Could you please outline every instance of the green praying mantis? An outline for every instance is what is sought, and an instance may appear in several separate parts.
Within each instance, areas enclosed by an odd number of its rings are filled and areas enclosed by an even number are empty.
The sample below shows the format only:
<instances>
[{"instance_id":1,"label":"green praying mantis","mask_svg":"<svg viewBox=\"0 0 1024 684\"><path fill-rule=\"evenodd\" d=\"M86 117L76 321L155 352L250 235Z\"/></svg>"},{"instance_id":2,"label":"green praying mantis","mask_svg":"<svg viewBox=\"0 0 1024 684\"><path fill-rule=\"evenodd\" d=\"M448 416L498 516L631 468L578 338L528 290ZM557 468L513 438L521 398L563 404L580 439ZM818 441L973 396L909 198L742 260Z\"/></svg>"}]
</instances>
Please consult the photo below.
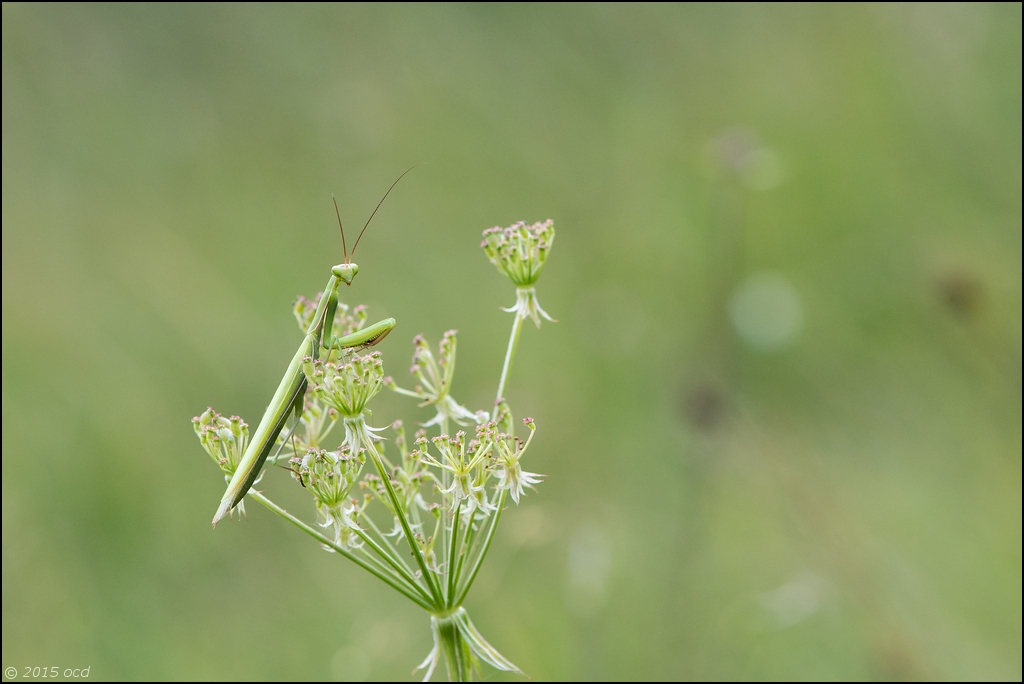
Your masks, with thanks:
<instances>
[{"instance_id":1,"label":"green praying mantis","mask_svg":"<svg viewBox=\"0 0 1024 684\"><path fill-rule=\"evenodd\" d=\"M384 195L359 234L351 252L347 250L344 232L336 199L334 203L341 232L345 262L332 267L330 277L303 339L284 374L229 483L212 522L214 526L242 500L256 480L289 416L294 411L296 418L301 415L307 380L302 369L304 357L324 358L334 351L357 351L374 346L395 328L395 318L387 318L353 333L343 336L335 336L332 332L338 301L337 292L340 284L350 285L359 269L357 264L352 261L358 243L373 217L390 192L413 167L401 174Z\"/></svg>"}]
</instances>

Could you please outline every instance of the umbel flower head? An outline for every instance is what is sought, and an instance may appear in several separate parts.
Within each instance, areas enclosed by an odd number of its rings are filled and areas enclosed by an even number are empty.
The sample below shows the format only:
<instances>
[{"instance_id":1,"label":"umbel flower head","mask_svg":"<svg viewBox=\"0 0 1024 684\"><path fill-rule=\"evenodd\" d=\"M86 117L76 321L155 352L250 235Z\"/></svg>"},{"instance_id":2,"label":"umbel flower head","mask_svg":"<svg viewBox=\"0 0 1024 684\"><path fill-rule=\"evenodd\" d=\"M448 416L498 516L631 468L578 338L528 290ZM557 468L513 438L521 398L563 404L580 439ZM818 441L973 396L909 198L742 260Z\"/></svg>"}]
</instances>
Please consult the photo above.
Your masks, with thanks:
<instances>
[{"instance_id":1,"label":"umbel flower head","mask_svg":"<svg viewBox=\"0 0 1024 684\"><path fill-rule=\"evenodd\" d=\"M225 418L210 407L205 411L192 419L194 430L199 438L203 447L228 478L232 476L237 468L249 440L248 425L238 415Z\"/></svg>"},{"instance_id":2,"label":"umbel flower head","mask_svg":"<svg viewBox=\"0 0 1024 684\"><path fill-rule=\"evenodd\" d=\"M225 481L229 482L236 470L249 442L248 425L238 416L224 417L209 406L202 414L192 419L194 430L199 438L204 449L224 473ZM236 507L241 516L245 515L244 502L239 502Z\"/></svg>"},{"instance_id":3,"label":"umbel flower head","mask_svg":"<svg viewBox=\"0 0 1024 684\"><path fill-rule=\"evenodd\" d=\"M321 526L333 529L336 543L347 549L358 544L358 538L353 531L356 526L356 519L360 511L349 495L359 477L365 458L364 450L360 449L355 455L350 448L344 446L336 452L310 448L303 457L293 457L289 460L293 475L305 488L313 494L318 512L323 519Z\"/></svg>"},{"instance_id":4,"label":"umbel flower head","mask_svg":"<svg viewBox=\"0 0 1024 684\"><path fill-rule=\"evenodd\" d=\"M367 404L383 387L383 365L380 352L373 352L366 355L351 354L343 357L336 362L327 362L307 356L303 361L303 370L309 383L309 388L315 397L337 410L343 417L353 419L361 416Z\"/></svg>"},{"instance_id":5,"label":"umbel flower head","mask_svg":"<svg viewBox=\"0 0 1024 684\"><path fill-rule=\"evenodd\" d=\"M451 499L451 510L457 509L464 501L468 503L465 513L470 516L477 507L488 513L496 509L487 500L485 485L489 475L485 467L490 446L477 439L466 441L466 432L459 430L453 438L443 433L431 440L440 455L439 460L431 456L427 450L427 439L417 440L417 446L421 461L425 464L448 471L452 483L441 492ZM481 434L490 423L477 427L477 433Z\"/></svg>"},{"instance_id":6,"label":"umbel flower head","mask_svg":"<svg viewBox=\"0 0 1024 684\"><path fill-rule=\"evenodd\" d=\"M517 505L523 493L524 487L532 487L541 482L542 475L534 473L523 471L520 464L520 460L529 446L535 432L536 427L533 418L523 418L523 423L530 429L531 433L525 444L516 437L506 434L499 434L495 440L495 460L494 469L498 472L499 480L495 487L496 490L507 490Z\"/></svg>"},{"instance_id":7,"label":"umbel flower head","mask_svg":"<svg viewBox=\"0 0 1024 684\"><path fill-rule=\"evenodd\" d=\"M554 239L553 221L549 219L529 226L524 222L518 222L507 228L494 227L483 231L484 239L481 244L490 261L516 285L517 300L513 306L503 310L514 313L522 320L529 316L539 329L541 316L552 322L556 321L542 309L537 298L534 285L547 258Z\"/></svg>"},{"instance_id":8,"label":"umbel flower head","mask_svg":"<svg viewBox=\"0 0 1024 684\"><path fill-rule=\"evenodd\" d=\"M555 233L552 219L528 225L524 222L518 222L507 228L493 227L482 232L484 238L481 245L490 260L499 270L510 278L517 287L530 287L534 285L551 248Z\"/></svg>"},{"instance_id":9,"label":"umbel flower head","mask_svg":"<svg viewBox=\"0 0 1024 684\"><path fill-rule=\"evenodd\" d=\"M454 375L457 343L457 330L448 330L443 335L438 347L439 355L435 358L426 339L420 334L413 339L414 351L410 373L416 377L419 382L413 391L398 387L391 377L384 378L384 383L393 391L417 398L421 401L420 406L434 405L437 411L434 417L422 426L442 425L448 418L460 425L466 425L465 419L479 423L486 419L483 412L474 413L456 402L450 395L450 391Z\"/></svg>"}]
</instances>

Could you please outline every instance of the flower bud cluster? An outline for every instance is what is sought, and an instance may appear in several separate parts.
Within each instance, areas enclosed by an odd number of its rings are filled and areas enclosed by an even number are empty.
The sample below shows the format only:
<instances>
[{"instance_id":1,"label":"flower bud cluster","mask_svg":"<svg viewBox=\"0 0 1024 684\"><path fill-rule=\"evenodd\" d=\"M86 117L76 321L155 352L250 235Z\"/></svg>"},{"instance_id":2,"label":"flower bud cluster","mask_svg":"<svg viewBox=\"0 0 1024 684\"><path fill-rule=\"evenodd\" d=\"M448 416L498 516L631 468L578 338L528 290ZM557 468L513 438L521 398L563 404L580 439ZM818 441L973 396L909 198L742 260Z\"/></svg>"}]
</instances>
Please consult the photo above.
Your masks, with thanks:
<instances>
[{"instance_id":1,"label":"flower bud cluster","mask_svg":"<svg viewBox=\"0 0 1024 684\"><path fill-rule=\"evenodd\" d=\"M341 358L335 363L307 357L303 361L303 371L307 378L310 390L315 397L336 410L344 417L353 419L361 416L367 404L384 386L383 365L380 352L373 352L366 355L350 354Z\"/></svg>"},{"instance_id":2,"label":"flower bud cluster","mask_svg":"<svg viewBox=\"0 0 1024 684\"><path fill-rule=\"evenodd\" d=\"M203 447L228 478L234 474L248 444L249 436L248 425L238 415L225 418L210 407L205 411L192 419L193 427Z\"/></svg>"},{"instance_id":3,"label":"flower bud cluster","mask_svg":"<svg viewBox=\"0 0 1024 684\"><path fill-rule=\"evenodd\" d=\"M414 351L410 371L421 383L416 387L416 391L432 397L434 402L439 398L447 394L450 388L455 368L456 330L448 330L443 334L439 347L438 360L434 357L428 343L422 334L416 335L413 340Z\"/></svg>"},{"instance_id":4,"label":"flower bud cluster","mask_svg":"<svg viewBox=\"0 0 1024 684\"><path fill-rule=\"evenodd\" d=\"M364 448L354 455L347 445L336 451L329 451L321 449L310 449L302 456L289 459L294 477L316 497L318 507L324 506L330 509L336 508L345 502L358 478L366 459Z\"/></svg>"},{"instance_id":5,"label":"flower bud cluster","mask_svg":"<svg viewBox=\"0 0 1024 684\"><path fill-rule=\"evenodd\" d=\"M336 542L348 549L356 539L349 528L356 528L356 519L360 511L355 500L349 498L351 491L358 480L365 460L365 450L361 449L355 454L346 446L336 451L328 451L320 449L310 449L301 457L293 457L289 460L293 475L314 497L317 511L323 518L322 526L334 528Z\"/></svg>"},{"instance_id":6,"label":"flower bud cluster","mask_svg":"<svg viewBox=\"0 0 1024 684\"><path fill-rule=\"evenodd\" d=\"M412 391L397 387L393 379L388 377L383 381L392 390L421 400L420 406L434 405L437 411L433 419L427 422L424 426L444 425L450 420L464 426L467 419L478 423L486 418L484 412L473 413L455 401L450 395L450 391L454 374L457 343L457 330L448 330L443 335L438 348L438 356L436 360L424 335L418 335L413 339L414 350L410 372L419 382Z\"/></svg>"},{"instance_id":7,"label":"flower bud cluster","mask_svg":"<svg viewBox=\"0 0 1024 684\"><path fill-rule=\"evenodd\" d=\"M548 220L528 225L524 222L518 222L507 228L494 227L483 231L484 240L480 243L490 261L518 287L531 287L536 281L549 253L555 234L552 220Z\"/></svg>"}]
</instances>

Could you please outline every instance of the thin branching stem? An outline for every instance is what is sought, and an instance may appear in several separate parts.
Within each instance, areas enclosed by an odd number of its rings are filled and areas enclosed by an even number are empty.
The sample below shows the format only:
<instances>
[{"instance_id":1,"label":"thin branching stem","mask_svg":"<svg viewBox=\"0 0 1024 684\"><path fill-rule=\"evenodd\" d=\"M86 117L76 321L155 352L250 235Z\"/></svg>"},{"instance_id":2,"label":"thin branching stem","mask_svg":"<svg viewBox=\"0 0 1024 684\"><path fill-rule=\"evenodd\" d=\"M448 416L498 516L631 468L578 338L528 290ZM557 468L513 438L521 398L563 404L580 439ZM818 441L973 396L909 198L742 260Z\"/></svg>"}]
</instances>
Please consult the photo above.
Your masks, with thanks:
<instances>
[{"instance_id":1,"label":"thin branching stem","mask_svg":"<svg viewBox=\"0 0 1024 684\"><path fill-rule=\"evenodd\" d=\"M507 490L502 490L500 494L497 509L492 519L485 537L482 546L463 587L459 593L456 600L452 605L460 607L472 585L484 559L487 554L503 510L506 500Z\"/></svg>"},{"instance_id":2,"label":"thin branching stem","mask_svg":"<svg viewBox=\"0 0 1024 684\"><path fill-rule=\"evenodd\" d=\"M374 554L370 552L364 544L356 549L364 560L380 570L382 572L389 574L393 574L393 568L388 564L383 563ZM406 581L406 586L414 589L421 599L429 603L431 599L429 595L423 589L418 583L410 586Z\"/></svg>"},{"instance_id":3,"label":"thin branching stem","mask_svg":"<svg viewBox=\"0 0 1024 684\"><path fill-rule=\"evenodd\" d=\"M278 515L291 523L324 545L370 572L425 609L430 611L435 608L411 588L406 585L402 578L384 572L340 546L304 522L300 520L258 492L250 490L249 495Z\"/></svg>"},{"instance_id":4,"label":"thin branching stem","mask_svg":"<svg viewBox=\"0 0 1024 684\"><path fill-rule=\"evenodd\" d=\"M504 397L506 383L510 370L517 345L519 336L524 318L516 311L507 349L499 382L494 407L491 415L492 419L498 419L498 405Z\"/></svg>"},{"instance_id":5,"label":"thin branching stem","mask_svg":"<svg viewBox=\"0 0 1024 684\"><path fill-rule=\"evenodd\" d=\"M440 434L444 435L448 434L448 419L446 415L442 417L439 426L440 430ZM442 468L441 476L442 478L442 488L447 490L449 483L449 474L447 468ZM442 533L440 543L441 541L440 557L444 558L446 554L446 536ZM446 519L449 514L447 510L443 508L441 518L445 523L443 531L446 531L448 527Z\"/></svg>"},{"instance_id":6,"label":"thin branching stem","mask_svg":"<svg viewBox=\"0 0 1024 684\"><path fill-rule=\"evenodd\" d=\"M412 575L412 570L401 556L396 546L387 535L384 534L368 514L363 518L368 523L370 527L383 542L382 546L395 561L400 563Z\"/></svg>"},{"instance_id":7,"label":"thin branching stem","mask_svg":"<svg viewBox=\"0 0 1024 684\"><path fill-rule=\"evenodd\" d=\"M370 440L366 440L366 446L382 480L396 514L406 536L406 540L415 558L424 579L428 586L436 608L444 606L444 600L433 573L428 567L418 544L415 539L402 507L384 465L374 444Z\"/></svg>"},{"instance_id":8,"label":"thin branching stem","mask_svg":"<svg viewBox=\"0 0 1024 684\"><path fill-rule=\"evenodd\" d=\"M430 596L419 584L413 576L400 560L394 558L363 530L354 527L354 531L360 539L381 557L394 571L418 590L424 600L430 600Z\"/></svg>"},{"instance_id":9,"label":"thin branching stem","mask_svg":"<svg viewBox=\"0 0 1024 684\"><path fill-rule=\"evenodd\" d=\"M456 586L456 551L458 547L457 543L459 530L459 523L461 519L462 500L460 499L452 521L447 570L447 588L446 595L448 608L451 608Z\"/></svg>"},{"instance_id":10,"label":"thin branching stem","mask_svg":"<svg viewBox=\"0 0 1024 684\"><path fill-rule=\"evenodd\" d=\"M474 520L472 516L467 525L460 548L456 573L456 586L461 579L465 560L469 555L472 549L472 546L476 538L477 527L474 526Z\"/></svg>"}]
</instances>

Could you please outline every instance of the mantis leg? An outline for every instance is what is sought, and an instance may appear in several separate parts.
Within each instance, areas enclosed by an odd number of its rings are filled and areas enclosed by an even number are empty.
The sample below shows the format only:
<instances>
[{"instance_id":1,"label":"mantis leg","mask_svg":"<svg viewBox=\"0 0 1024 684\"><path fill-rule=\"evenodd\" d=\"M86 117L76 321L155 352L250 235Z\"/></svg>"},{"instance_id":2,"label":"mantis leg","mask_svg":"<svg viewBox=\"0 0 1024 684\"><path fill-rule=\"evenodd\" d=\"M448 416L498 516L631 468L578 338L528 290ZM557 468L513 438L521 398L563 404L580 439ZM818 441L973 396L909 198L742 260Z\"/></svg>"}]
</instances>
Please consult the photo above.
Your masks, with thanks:
<instances>
[{"instance_id":1,"label":"mantis leg","mask_svg":"<svg viewBox=\"0 0 1024 684\"><path fill-rule=\"evenodd\" d=\"M337 306L337 295L333 293L327 304L321 342L322 349L328 352L335 350L341 351L350 350L359 351L376 345L394 329L396 322L394 318L388 318L348 335L340 336L332 334L334 318Z\"/></svg>"},{"instance_id":2,"label":"mantis leg","mask_svg":"<svg viewBox=\"0 0 1024 684\"><path fill-rule=\"evenodd\" d=\"M214 525L242 500L258 476L263 464L273 449L276 440L293 409L296 405L301 406L307 384L307 380L302 371L302 359L309 354L311 346L307 337L294 356L272 400L258 426L226 490L214 519Z\"/></svg>"},{"instance_id":3,"label":"mantis leg","mask_svg":"<svg viewBox=\"0 0 1024 684\"><path fill-rule=\"evenodd\" d=\"M304 399L305 391L298 393L292 406L294 413L294 421L288 433L278 445L273 455L267 459L271 465L276 465L277 461L284 446L292 436L294 432L301 423L301 418L304 408Z\"/></svg>"},{"instance_id":4,"label":"mantis leg","mask_svg":"<svg viewBox=\"0 0 1024 684\"><path fill-rule=\"evenodd\" d=\"M387 318L363 329L345 336L335 336L325 337L322 342L322 347L326 350L346 350L350 349L356 351L362 350L376 345L394 329L396 322L394 318Z\"/></svg>"}]
</instances>

